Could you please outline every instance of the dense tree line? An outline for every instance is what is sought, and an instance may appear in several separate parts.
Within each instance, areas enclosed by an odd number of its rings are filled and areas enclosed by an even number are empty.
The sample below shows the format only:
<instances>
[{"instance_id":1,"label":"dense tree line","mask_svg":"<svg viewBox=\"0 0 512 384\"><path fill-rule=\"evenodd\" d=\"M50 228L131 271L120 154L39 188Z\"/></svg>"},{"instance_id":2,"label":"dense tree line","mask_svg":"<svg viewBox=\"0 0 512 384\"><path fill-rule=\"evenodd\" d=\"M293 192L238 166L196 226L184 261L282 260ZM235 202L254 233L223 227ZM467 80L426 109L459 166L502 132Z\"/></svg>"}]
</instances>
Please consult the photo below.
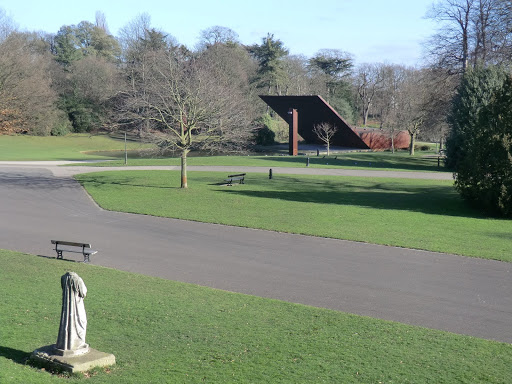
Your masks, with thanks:
<instances>
[{"instance_id":1,"label":"dense tree line","mask_svg":"<svg viewBox=\"0 0 512 384\"><path fill-rule=\"evenodd\" d=\"M204 68L207 62L212 74L226 87L222 95L231 94L247 122L243 125L248 129L267 111L257 94L321 94L350 121L355 120L355 104L352 94L350 76L353 63L349 54L335 50L322 50L312 58L290 55L282 42L270 34L262 39L261 43L246 47L239 42L236 32L224 27L214 26L201 32L201 39L193 51L181 45L169 34L151 27L149 15L141 15L126 24L117 37L111 36L104 15L98 13L95 24L84 20L76 25L64 25L54 34L17 31L14 21L8 19L2 10L0 17L0 133L26 133L40 135L57 135L72 132L86 132L113 127L136 130L139 135L160 129L146 116L149 106L140 104L130 115L126 110L128 95L145 98L153 87L150 81L156 81L154 59L170 56L179 64L180 78L185 79L196 72L191 68Z\"/></svg>"},{"instance_id":2,"label":"dense tree line","mask_svg":"<svg viewBox=\"0 0 512 384\"><path fill-rule=\"evenodd\" d=\"M270 33L257 44L247 46L241 44L235 31L225 27L214 26L200 32L200 39L193 51L182 45L170 34L152 27L150 17L144 14L127 23L115 37L109 31L104 15L98 12L94 23L83 21L75 25L64 25L54 33L20 32L0 8L0 132L25 133L42 135L92 131L103 128L132 129L140 136L162 129L148 117L149 106L140 100L146 100L156 78L154 60L171 55L179 65L182 78L207 65L224 86L223 95L233 94L244 117L244 129L267 126L278 140L285 140L286 134L285 123L273 116L265 116L270 110L258 99L257 94L295 95L320 94L349 122L386 131L392 139L399 130L407 130L411 137L411 154L417 137L443 142L453 126L449 119L452 103L465 72L472 68L500 65L506 70L512 58L512 2L508 0L440 0L433 5L427 15L437 22L438 29L427 43L426 65L418 69L394 64L366 63L355 66L352 54L336 49L322 49L312 57L291 55L283 42ZM128 112L127 103L137 97L139 103ZM259 133L260 139L268 142L269 135Z\"/></svg>"},{"instance_id":3,"label":"dense tree line","mask_svg":"<svg viewBox=\"0 0 512 384\"><path fill-rule=\"evenodd\" d=\"M141 15L126 24L117 37L111 36L104 15L97 14L95 24L84 20L76 25L64 25L55 34L19 32L3 12L0 16L0 49L8 53L0 57L0 79L11 76L11 82L2 79L0 93L16 93L15 97L1 97L0 132L58 135L73 132L88 132L104 128L133 129L141 136L158 128L147 119L129 119L124 103L128 94L144 96L149 88L148 81L152 78L150 61L157 52L172 54L175 60L191 64L183 72L207 60L225 84L245 105L242 109L247 122L246 127L271 126L277 139L284 140L286 135L284 124L258 99L257 94L296 95L318 94L324 97L348 122L367 125L369 117L380 120L380 128L393 130L405 128L397 124L398 99L390 99L391 90L396 97L405 81L389 78L400 72L414 73L416 69L390 65L370 64L355 68L352 54L336 49L322 49L312 57L290 54L282 41L270 34L262 38L260 43L247 46L240 44L237 33L225 27L215 26L200 32L201 38L193 51L178 43L174 37L166 32L152 28L149 15ZM17 75L33 85L35 93L23 90L23 83L13 79L8 68L27 68ZM147 108L139 105L138 116L142 117ZM29 109L20 106L38 104ZM38 92L47 94L38 98Z\"/></svg>"},{"instance_id":4,"label":"dense tree line","mask_svg":"<svg viewBox=\"0 0 512 384\"><path fill-rule=\"evenodd\" d=\"M310 58L299 55L290 55L283 42L270 33L262 38L260 44L245 46L240 43L236 32L224 27L215 26L200 32L201 38L194 50L189 50L168 33L152 28L149 15L141 15L125 25L116 38L110 34L105 18L101 13L97 14L95 24L84 20L76 25L64 25L55 34L18 32L11 21L2 12L0 19L0 50L10 53L0 57L0 93L15 93L15 97L1 97L0 130L4 132L59 135L69 132L87 132L105 128L118 128L135 130L140 136L162 129L147 116L148 106L141 102L153 88L150 82L156 78L153 63L155 58L170 55L178 62L185 79L192 68L204 67L206 61L218 79L222 79L224 86L236 100L245 119L243 127L248 130L268 126L278 140L286 140L285 123L279 120L258 98L257 94L296 95L318 94L322 96L349 122L367 125L370 120L393 135L399 130L408 129L414 139L421 130L413 128L426 120L420 117L425 111L411 111L424 105L410 105L411 93L418 85L420 70L397 65L365 64L356 68L351 54L338 49L322 49ZM26 68L16 76L24 78L26 84L33 84L35 93L24 90L23 83L12 78L7 68ZM137 108L128 113L126 103L136 97L140 97ZM30 109L21 106L33 104ZM10 76L11 82L2 79Z\"/></svg>"}]
</instances>

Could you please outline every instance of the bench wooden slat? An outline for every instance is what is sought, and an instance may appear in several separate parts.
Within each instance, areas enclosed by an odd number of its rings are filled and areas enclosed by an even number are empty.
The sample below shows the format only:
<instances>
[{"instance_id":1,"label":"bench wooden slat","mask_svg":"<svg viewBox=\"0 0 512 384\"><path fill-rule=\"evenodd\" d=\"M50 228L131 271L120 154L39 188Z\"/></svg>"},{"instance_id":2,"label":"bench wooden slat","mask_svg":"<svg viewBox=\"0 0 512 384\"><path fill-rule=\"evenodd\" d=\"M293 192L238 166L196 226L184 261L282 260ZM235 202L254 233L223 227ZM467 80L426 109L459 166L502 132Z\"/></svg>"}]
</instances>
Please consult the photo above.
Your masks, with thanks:
<instances>
[{"instance_id":1,"label":"bench wooden slat","mask_svg":"<svg viewBox=\"0 0 512 384\"><path fill-rule=\"evenodd\" d=\"M63 245L80 247L91 248L91 244L75 242L64 241L56 240L51 240L51 243L54 244L58 244Z\"/></svg>"}]
</instances>

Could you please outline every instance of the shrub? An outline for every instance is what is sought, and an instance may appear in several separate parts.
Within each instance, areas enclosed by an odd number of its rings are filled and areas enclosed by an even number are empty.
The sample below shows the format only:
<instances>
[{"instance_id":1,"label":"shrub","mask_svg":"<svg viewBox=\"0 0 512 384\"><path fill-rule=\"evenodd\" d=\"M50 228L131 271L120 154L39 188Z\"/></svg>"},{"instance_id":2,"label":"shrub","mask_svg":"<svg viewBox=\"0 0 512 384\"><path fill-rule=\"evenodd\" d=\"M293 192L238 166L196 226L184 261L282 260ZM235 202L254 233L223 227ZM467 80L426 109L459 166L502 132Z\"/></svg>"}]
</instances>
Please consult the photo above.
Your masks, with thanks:
<instances>
[{"instance_id":1,"label":"shrub","mask_svg":"<svg viewBox=\"0 0 512 384\"><path fill-rule=\"evenodd\" d=\"M60 105L61 109L66 113L72 125L72 129L74 133L90 132L101 127L101 113L94 109L94 105L87 100L76 96L64 96L61 98Z\"/></svg>"},{"instance_id":2,"label":"shrub","mask_svg":"<svg viewBox=\"0 0 512 384\"><path fill-rule=\"evenodd\" d=\"M430 146L428 145L422 144L420 145L416 144L415 147L416 150L424 151L428 151L430 150Z\"/></svg>"},{"instance_id":3,"label":"shrub","mask_svg":"<svg viewBox=\"0 0 512 384\"><path fill-rule=\"evenodd\" d=\"M490 102L493 95L496 91L502 87L506 74L500 67L489 67L487 68L476 68L468 71L464 76L454 99L451 113L449 117L449 122L451 126L451 130L446 143L446 166L451 169L457 172L459 161L467 157L466 150L473 142L473 133L480 128L477 128L480 110Z\"/></svg>"},{"instance_id":4,"label":"shrub","mask_svg":"<svg viewBox=\"0 0 512 384\"><path fill-rule=\"evenodd\" d=\"M464 78L456 100L454 104L452 140L447 145L447 154L454 165L456 176L455 186L463 198L479 207L512 218L512 80L510 76L506 78L494 69L486 69L468 73Z\"/></svg>"},{"instance_id":5,"label":"shrub","mask_svg":"<svg viewBox=\"0 0 512 384\"><path fill-rule=\"evenodd\" d=\"M269 145L273 144L276 139L279 142L284 142L288 141L288 124L280 118L274 118L269 114L264 114L261 119L261 125L264 130L261 134L266 136L267 144L261 144L264 145ZM258 141L258 136L261 132L258 132L256 138ZM270 139L273 141L270 144Z\"/></svg>"},{"instance_id":6,"label":"shrub","mask_svg":"<svg viewBox=\"0 0 512 384\"><path fill-rule=\"evenodd\" d=\"M266 126L264 126L258 129L257 128L255 139L256 140L256 144L265 146L274 144L275 138L275 134L271 129Z\"/></svg>"},{"instance_id":7,"label":"shrub","mask_svg":"<svg viewBox=\"0 0 512 384\"><path fill-rule=\"evenodd\" d=\"M69 121L61 121L57 123L51 128L51 133L50 131L51 136L64 136L70 133L71 131L71 125Z\"/></svg>"}]
</instances>

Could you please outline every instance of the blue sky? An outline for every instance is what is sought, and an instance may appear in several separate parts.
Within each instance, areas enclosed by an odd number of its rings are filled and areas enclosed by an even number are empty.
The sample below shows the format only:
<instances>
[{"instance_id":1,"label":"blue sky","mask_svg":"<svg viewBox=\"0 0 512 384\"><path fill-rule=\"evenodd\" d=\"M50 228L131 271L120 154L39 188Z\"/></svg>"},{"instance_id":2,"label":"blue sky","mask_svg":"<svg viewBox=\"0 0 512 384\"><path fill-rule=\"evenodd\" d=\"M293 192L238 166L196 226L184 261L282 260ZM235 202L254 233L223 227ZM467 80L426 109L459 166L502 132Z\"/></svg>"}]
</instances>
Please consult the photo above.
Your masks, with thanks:
<instances>
[{"instance_id":1,"label":"blue sky","mask_svg":"<svg viewBox=\"0 0 512 384\"><path fill-rule=\"evenodd\" d=\"M62 25L76 24L83 20L94 22L97 10L105 14L111 33L117 36L118 30L143 12L151 15L151 25L172 35L181 43L193 49L198 40L200 31L215 25L229 27L239 34L241 42L245 44L259 43L269 32L282 41L292 54L301 54L311 57L320 49L339 49L353 54L357 63L382 62L410 65L422 65L422 42L434 32L435 25L424 17L433 0L261 0L191 0L187 1L133 0L84 0L80 1L58 0L0 0L0 6L15 22L21 30L35 30L56 33Z\"/></svg>"}]
</instances>

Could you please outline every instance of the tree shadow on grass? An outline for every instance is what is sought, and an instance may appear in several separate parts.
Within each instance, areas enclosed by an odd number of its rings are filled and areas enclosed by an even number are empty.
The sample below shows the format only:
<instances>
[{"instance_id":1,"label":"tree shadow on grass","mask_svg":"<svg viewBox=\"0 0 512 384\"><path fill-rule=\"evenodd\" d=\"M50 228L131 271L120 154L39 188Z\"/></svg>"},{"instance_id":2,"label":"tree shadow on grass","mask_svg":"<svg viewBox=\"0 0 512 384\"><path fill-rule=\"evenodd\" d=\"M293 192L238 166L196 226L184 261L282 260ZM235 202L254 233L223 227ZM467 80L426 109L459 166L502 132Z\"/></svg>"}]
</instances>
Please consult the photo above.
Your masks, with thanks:
<instances>
[{"instance_id":1,"label":"tree shadow on grass","mask_svg":"<svg viewBox=\"0 0 512 384\"><path fill-rule=\"evenodd\" d=\"M158 184L144 184L135 182L132 178L124 177L126 178L117 178L116 180L112 180L111 178L99 176L92 176L84 175L77 180L83 185L88 184L92 186L97 187L107 185L127 186L132 187L148 188L169 189L180 189L179 186L174 186Z\"/></svg>"},{"instance_id":2,"label":"tree shadow on grass","mask_svg":"<svg viewBox=\"0 0 512 384\"><path fill-rule=\"evenodd\" d=\"M476 218L488 218L467 205L454 190L452 186L412 186L408 187L403 184L395 186L391 183L381 183L377 182L370 184L344 183L312 180L306 181L297 179L295 188L290 177L290 182L286 182L286 190L267 190L227 189L223 192L256 198L308 203L353 206L383 210L400 210L437 215Z\"/></svg>"},{"instance_id":3,"label":"tree shadow on grass","mask_svg":"<svg viewBox=\"0 0 512 384\"><path fill-rule=\"evenodd\" d=\"M503 239L512 241L512 233L498 233L490 232L492 233L487 233L488 236L500 239Z\"/></svg>"},{"instance_id":4,"label":"tree shadow on grass","mask_svg":"<svg viewBox=\"0 0 512 384\"><path fill-rule=\"evenodd\" d=\"M0 346L0 356L4 357L11 360L16 363L21 364L25 364L27 360L30 356L30 353L23 351L7 347Z\"/></svg>"},{"instance_id":5,"label":"tree shadow on grass","mask_svg":"<svg viewBox=\"0 0 512 384\"><path fill-rule=\"evenodd\" d=\"M351 155L341 154L343 155L319 156L309 157L310 166L321 165L327 165L341 167L351 167L372 168L377 170L382 169L392 169L414 171L438 171L442 172L447 170L442 166L437 168L437 158L405 158L401 156L392 157L392 155L388 158L379 157L372 154L365 154ZM270 156L268 157L261 157L262 160L266 160L276 162L290 163L306 165L306 157L288 156Z\"/></svg>"}]
</instances>

